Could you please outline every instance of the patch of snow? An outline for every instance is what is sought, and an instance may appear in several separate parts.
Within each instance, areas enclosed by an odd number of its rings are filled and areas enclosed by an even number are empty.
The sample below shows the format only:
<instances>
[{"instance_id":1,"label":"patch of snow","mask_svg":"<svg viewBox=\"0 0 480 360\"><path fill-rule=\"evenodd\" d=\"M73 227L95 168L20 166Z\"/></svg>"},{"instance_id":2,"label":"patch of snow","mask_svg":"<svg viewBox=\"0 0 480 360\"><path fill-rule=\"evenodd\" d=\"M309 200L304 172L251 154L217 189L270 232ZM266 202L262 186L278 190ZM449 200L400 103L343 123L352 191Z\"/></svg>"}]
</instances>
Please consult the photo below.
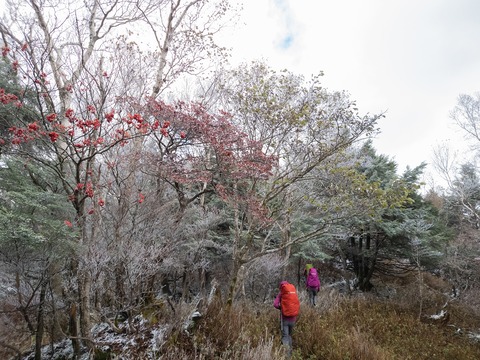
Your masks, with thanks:
<instances>
[{"instance_id":1,"label":"patch of snow","mask_svg":"<svg viewBox=\"0 0 480 360\"><path fill-rule=\"evenodd\" d=\"M168 326L164 326L157 329L152 330L151 348L153 352L157 352L158 351L162 348L166 341L167 336L169 332L169 328Z\"/></svg>"},{"instance_id":2,"label":"patch of snow","mask_svg":"<svg viewBox=\"0 0 480 360\"><path fill-rule=\"evenodd\" d=\"M183 325L183 329L188 335L190 330L195 326L196 321L200 319L202 316L200 312L196 311L194 311L184 323Z\"/></svg>"},{"instance_id":3,"label":"patch of snow","mask_svg":"<svg viewBox=\"0 0 480 360\"><path fill-rule=\"evenodd\" d=\"M480 342L480 333L477 333L469 332L467 335L469 338L477 342Z\"/></svg>"},{"instance_id":4,"label":"patch of snow","mask_svg":"<svg viewBox=\"0 0 480 360\"><path fill-rule=\"evenodd\" d=\"M109 329L111 327L106 323L99 323L95 325L94 325L91 331L91 333L93 337L97 337L99 333L103 332Z\"/></svg>"},{"instance_id":5,"label":"patch of snow","mask_svg":"<svg viewBox=\"0 0 480 360\"><path fill-rule=\"evenodd\" d=\"M16 289L12 287L3 285L0 285L0 293L7 295L13 295L17 293Z\"/></svg>"},{"instance_id":6,"label":"patch of snow","mask_svg":"<svg viewBox=\"0 0 480 360\"><path fill-rule=\"evenodd\" d=\"M443 319L445 317L447 313L447 311L443 310L441 310L439 314L436 314L429 316L430 319L437 320Z\"/></svg>"},{"instance_id":7,"label":"patch of snow","mask_svg":"<svg viewBox=\"0 0 480 360\"><path fill-rule=\"evenodd\" d=\"M72 345L71 340L65 339L53 345L53 352L52 350L52 346L48 345L43 347L41 351L41 359L62 360L70 360L74 359L74 354ZM35 357L35 353L33 352L21 360L33 360ZM87 353L82 356L79 360L89 360L89 354Z\"/></svg>"}]
</instances>

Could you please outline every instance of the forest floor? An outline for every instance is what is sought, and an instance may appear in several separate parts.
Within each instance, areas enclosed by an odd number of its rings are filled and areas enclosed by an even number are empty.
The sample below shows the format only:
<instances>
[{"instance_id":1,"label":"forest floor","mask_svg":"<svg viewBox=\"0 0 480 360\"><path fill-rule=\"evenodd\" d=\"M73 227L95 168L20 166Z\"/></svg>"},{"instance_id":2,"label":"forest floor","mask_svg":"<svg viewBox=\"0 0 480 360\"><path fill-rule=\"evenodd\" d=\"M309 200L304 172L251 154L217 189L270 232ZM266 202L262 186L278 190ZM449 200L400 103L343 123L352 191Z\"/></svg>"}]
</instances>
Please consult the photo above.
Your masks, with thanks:
<instances>
[{"instance_id":1,"label":"forest floor","mask_svg":"<svg viewBox=\"0 0 480 360\"><path fill-rule=\"evenodd\" d=\"M477 307L469 305L450 295L451 286L433 275L424 275L421 280L412 275L409 277L377 280L376 291L370 294L357 293L347 296L332 287L324 286L318 296L317 306L313 308L306 305L306 294L300 290L302 309L293 333L294 347L292 359L356 359L375 360L442 359L469 360L480 359L480 314ZM280 345L279 312L270 304L254 304L248 301L240 301L231 307L225 306L222 299L217 298L200 309L191 304L179 303L173 308L163 299L159 299L124 321L115 323L115 319L97 323L92 332L97 351L86 352L80 360L95 359L249 359L285 359L285 349ZM42 359L73 359L70 341L64 340L43 348ZM20 358L11 353L9 359L33 360L35 354L26 352Z\"/></svg>"}]
</instances>

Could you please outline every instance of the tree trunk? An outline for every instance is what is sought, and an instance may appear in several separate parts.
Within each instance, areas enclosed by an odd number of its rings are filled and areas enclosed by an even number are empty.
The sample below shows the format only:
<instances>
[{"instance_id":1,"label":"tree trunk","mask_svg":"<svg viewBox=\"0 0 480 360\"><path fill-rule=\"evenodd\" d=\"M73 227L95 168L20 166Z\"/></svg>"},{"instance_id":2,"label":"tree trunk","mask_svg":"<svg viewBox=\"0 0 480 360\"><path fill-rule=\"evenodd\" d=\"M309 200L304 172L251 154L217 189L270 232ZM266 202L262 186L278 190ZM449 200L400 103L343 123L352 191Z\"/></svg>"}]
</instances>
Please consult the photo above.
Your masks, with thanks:
<instances>
[{"instance_id":1,"label":"tree trunk","mask_svg":"<svg viewBox=\"0 0 480 360\"><path fill-rule=\"evenodd\" d=\"M20 273L18 272L17 271L15 275L16 279L16 287L18 298L17 300L20 306L19 305L19 310L23 317L26 322L28 328L31 333L35 333L34 327L28 315L27 307L29 306L25 305L24 306L24 302L21 289Z\"/></svg>"},{"instance_id":2,"label":"tree trunk","mask_svg":"<svg viewBox=\"0 0 480 360\"><path fill-rule=\"evenodd\" d=\"M207 287L208 275L208 271L204 268L203 267L200 269L198 269L198 274L199 280L198 278L199 286L199 291L202 297L205 298L207 295Z\"/></svg>"},{"instance_id":3,"label":"tree trunk","mask_svg":"<svg viewBox=\"0 0 480 360\"><path fill-rule=\"evenodd\" d=\"M285 226L282 230L283 234L282 245L283 248L285 245L284 252L284 264L282 272L282 279L286 281L288 268L291 252L291 246L285 244L289 244L291 240L291 224L290 211L287 211L285 219ZM288 195L288 204L291 205L290 198Z\"/></svg>"},{"instance_id":4,"label":"tree trunk","mask_svg":"<svg viewBox=\"0 0 480 360\"><path fill-rule=\"evenodd\" d=\"M120 261L115 267L115 307L119 304L123 304L125 299L125 291L124 286L125 274L125 270L122 262Z\"/></svg>"},{"instance_id":5,"label":"tree trunk","mask_svg":"<svg viewBox=\"0 0 480 360\"><path fill-rule=\"evenodd\" d=\"M233 263L232 274L230 281L228 294L227 301L227 306L231 306L233 303L235 297L239 276L240 270L242 266L242 262L238 259L234 259Z\"/></svg>"},{"instance_id":6,"label":"tree trunk","mask_svg":"<svg viewBox=\"0 0 480 360\"><path fill-rule=\"evenodd\" d=\"M78 284L79 288L78 291L79 295L80 307L80 328L82 337L86 339L85 344L88 349L92 349L94 344L90 339L91 320L90 319L91 308L90 304L91 282L91 277L90 273L86 270L82 270L79 276Z\"/></svg>"},{"instance_id":7,"label":"tree trunk","mask_svg":"<svg viewBox=\"0 0 480 360\"><path fill-rule=\"evenodd\" d=\"M190 281L189 280L189 273L185 267L182 276L182 300L186 302L190 299L189 288Z\"/></svg>"},{"instance_id":8,"label":"tree trunk","mask_svg":"<svg viewBox=\"0 0 480 360\"><path fill-rule=\"evenodd\" d=\"M77 305L74 301L70 306L69 315L69 331L72 343L72 346L75 358L79 358L81 354L80 353L81 348L78 333L77 307Z\"/></svg>"},{"instance_id":9,"label":"tree trunk","mask_svg":"<svg viewBox=\"0 0 480 360\"><path fill-rule=\"evenodd\" d=\"M43 280L41 285L39 303L37 313L37 325L35 337L35 360L41 360L41 351L43 339L44 329L44 309L46 294L47 284L47 280Z\"/></svg>"},{"instance_id":10,"label":"tree trunk","mask_svg":"<svg viewBox=\"0 0 480 360\"><path fill-rule=\"evenodd\" d=\"M284 256L284 264L282 272L282 279L287 279L288 275L288 269L289 261L291 253L291 246L287 246L285 249Z\"/></svg>"},{"instance_id":11,"label":"tree trunk","mask_svg":"<svg viewBox=\"0 0 480 360\"><path fill-rule=\"evenodd\" d=\"M365 252L368 251L364 249L364 235L363 230L362 230L359 237L358 246L358 271L357 275L358 281L358 286L362 292L363 290L364 292L365 284L365 272L367 264L366 265L366 261Z\"/></svg>"},{"instance_id":12,"label":"tree trunk","mask_svg":"<svg viewBox=\"0 0 480 360\"><path fill-rule=\"evenodd\" d=\"M348 271L347 262L347 257L341 245L342 244L337 244L337 248L339 252L341 259L343 268L346 275L346 290L347 294L351 295L352 291L351 287L350 286L350 272ZM348 242L350 242L348 246L351 246L351 242L352 240L353 239L349 238Z\"/></svg>"},{"instance_id":13,"label":"tree trunk","mask_svg":"<svg viewBox=\"0 0 480 360\"><path fill-rule=\"evenodd\" d=\"M298 258L297 271L297 281L299 285L302 284L302 285L305 284L302 277L302 258L300 257Z\"/></svg>"}]
</instances>

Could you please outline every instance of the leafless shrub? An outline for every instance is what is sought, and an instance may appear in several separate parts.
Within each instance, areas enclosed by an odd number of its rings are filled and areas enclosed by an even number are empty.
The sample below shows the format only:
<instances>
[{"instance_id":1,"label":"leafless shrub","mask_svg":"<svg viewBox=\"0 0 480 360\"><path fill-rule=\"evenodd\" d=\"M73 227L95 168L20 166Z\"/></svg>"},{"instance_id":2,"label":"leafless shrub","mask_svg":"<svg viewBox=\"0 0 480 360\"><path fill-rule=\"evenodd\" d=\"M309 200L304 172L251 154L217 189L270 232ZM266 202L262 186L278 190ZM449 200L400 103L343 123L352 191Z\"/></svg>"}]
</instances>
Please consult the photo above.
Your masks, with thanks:
<instances>
[{"instance_id":1,"label":"leafless shrub","mask_svg":"<svg viewBox=\"0 0 480 360\"><path fill-rule=\"evenodd\" d=\"M284 260L277 254L270 254L256 259L250 263L244 277L243 290L245 294L247 288L248 292L253 300L258 301L267 302L271 300L276 296L278 289L278 285L281 280L281 273L284 266Z\"/></svg>"},{"instance_id":2,"label":"leafless shrub","mask_svg":"<svg viewBox=\"0 0 480 360\"><path fill-rule=\"evenodd\" d=\"M343 295L340 294L336 289L330 289L322 288L317 295L316 308L317 312L324 313L337 309L345 299Z\"/></svg>"},{"instance_id":3,"label":"leafless shrub","mask_svg":"<svg viewBox=\"0 0 480 360\"><path fill-rule=\"evenodd\" d=\"M347 338L346 345L347 343L348 354L349 358L359 360L386 360L391 358L388 353L387 353L375 345L375 343L367 334L363 332L359 326L357 326L352 328L350 333Z\"/></svg>"}]
</instances>

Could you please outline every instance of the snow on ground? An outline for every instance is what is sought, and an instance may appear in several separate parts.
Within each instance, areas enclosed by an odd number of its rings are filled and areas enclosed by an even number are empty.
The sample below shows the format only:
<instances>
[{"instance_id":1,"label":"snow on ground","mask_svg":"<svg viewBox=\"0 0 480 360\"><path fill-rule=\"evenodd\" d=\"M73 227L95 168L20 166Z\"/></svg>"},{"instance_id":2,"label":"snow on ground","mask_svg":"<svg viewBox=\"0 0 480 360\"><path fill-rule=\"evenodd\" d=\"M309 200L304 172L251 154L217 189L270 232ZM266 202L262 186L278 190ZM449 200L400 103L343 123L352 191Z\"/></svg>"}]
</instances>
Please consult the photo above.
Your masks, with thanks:
<instances>
[{"instance_id":1,"label":"snow on ground","mask_svg":"<svg viewBox=\"0 0 480 360\"><path fill-rule=\"evenodd\" d=\"M127 321L117 326L121 333L116 332L108 323L100 323L94 326L92 330L92 337L97 345L97 348L104 354L112 353L117 355L115 359L122 360L138 358L137 354L140 351L144 360L154 359L158 358L158 353L165 342L168 329L166 325L151 325L142 316L137 316L129 322ZM57 343L43 347L41 358L55 360L69 360L74 358L72 345L70 340L66 339ZM90 360L90 354L83 348L84 353L79 360ZM34 353L30 353L21 360L34 360Z\"/></svg>"}]
</instances>

